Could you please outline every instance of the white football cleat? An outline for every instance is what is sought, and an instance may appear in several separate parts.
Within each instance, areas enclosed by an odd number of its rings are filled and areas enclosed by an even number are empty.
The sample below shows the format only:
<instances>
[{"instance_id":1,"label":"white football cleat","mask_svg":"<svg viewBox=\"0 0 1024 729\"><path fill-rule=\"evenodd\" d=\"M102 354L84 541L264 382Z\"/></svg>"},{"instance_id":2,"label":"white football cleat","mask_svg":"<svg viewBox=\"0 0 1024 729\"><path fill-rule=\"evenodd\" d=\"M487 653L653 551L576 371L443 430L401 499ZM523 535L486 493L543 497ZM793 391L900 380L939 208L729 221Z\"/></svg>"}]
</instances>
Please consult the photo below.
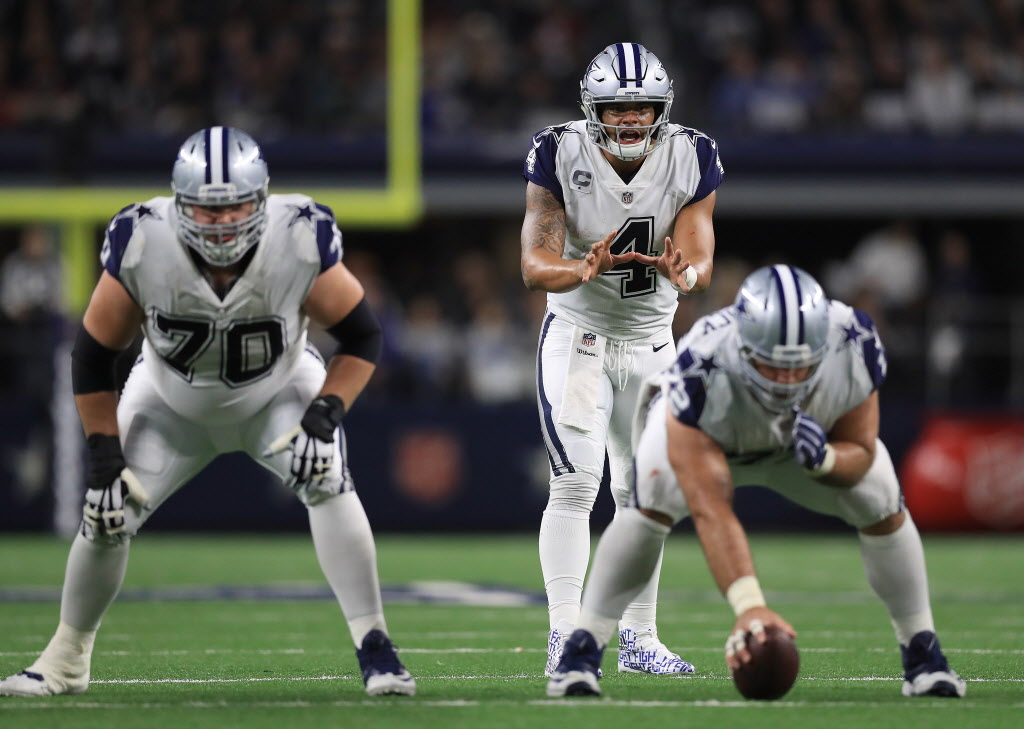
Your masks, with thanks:
<instances>
[{"instance_id":1,"label":"white football cleat","mask_svg":"<svg viewBox=\"0 0 1024 729\"><path fill-rule=\"evenodd\" d=\"M563 620L556 624L556 626L549 631L547 649L547 658L545 666L544 675L549 678L553 676L556 669L560 661L565 642L573 631L573 627L567 622Z\"/></svg>"},{"instance_id":2,"label":"white football cleat","mask_svg":"<svg viewBox=\"0 0 1024 729\"><path fill-rule=\"evenodd\" d=\"M50 688L41 674L29 671L23 671L17 674L12 675L0 681L0 696L39 697L51 696L55 694Z\"/></svg>"},{"instance_id":3,"label":"white football cleat","mask_svg":"<svg viewBox=\"0 0 1024 729\"><path fill-rule=\"evenodd\" d=\"M639 627L623 627L619 632L618 672L643 673L658 675L691 675L695 673L694 665L683 660L675 653L671 651L659 640L655 629Z\"/></svg>"}]
</instances>

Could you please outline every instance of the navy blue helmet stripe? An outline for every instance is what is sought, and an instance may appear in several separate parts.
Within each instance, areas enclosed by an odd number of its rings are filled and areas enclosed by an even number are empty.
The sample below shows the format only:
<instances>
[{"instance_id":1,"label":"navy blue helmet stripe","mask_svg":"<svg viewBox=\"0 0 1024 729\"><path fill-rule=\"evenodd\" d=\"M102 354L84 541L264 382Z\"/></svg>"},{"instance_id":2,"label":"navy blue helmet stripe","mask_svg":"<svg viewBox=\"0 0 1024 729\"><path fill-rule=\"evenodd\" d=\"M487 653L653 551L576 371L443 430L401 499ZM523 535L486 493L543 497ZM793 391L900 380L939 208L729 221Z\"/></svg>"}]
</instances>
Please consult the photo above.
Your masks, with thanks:
<instances>
[{"instance_id":1,"label":"navy blue helmet stripe","mask_svg":"<svg viewBox=\"0 0 1024 729\"><path fill-rule=\"evenodd\" d=\"M626 60L624 47L622 43L616 43L616 53L619 69L620 87L625 88L627 83L626 78L627 73L626 70Z\"/></svg>"},{"instance_id":2,"label":"navy blue helmet stripe","mask_svg":"<svg viewBox=\"0 0 1024 729\"><path fill-rule=\"evenodd\" d=\"M206 167L205 172L205 180L206 184L211 184L212 166L210 157L211 153L211 128L206 128L204 131L204 147Z\"/></svg>"},{"instance_id":3,"label":"navy blue helmet stripe","mask_svg":"<svg viewBox=\"0 0 1024 729\"><path fill-rule=\"evenodd\" d=\"M634 43L630 45L632 46L634 62L634 71L633 76L638 82L641 77L641 58L638 44Z\"/></svg>"},{"instance_id":4,"label":"navy blue helmet stripe","mask_svg":"<svg viewBox=\"0 0 1024 729\"><path fill-rule=\"evenodd\" d=\"M775 282L779 297L779 310L778 314L780 319L780 344L784 346L787 342L788 331L787 333L787 309L788 309L784 287L777 267L773 267L771 270Z\"/></svg>"},{"instance_id":5,"label":"navy blue helmet stripe","mask_svg":"<svg viewBox=\"0 0 1024 729\"><path fill-rule=\"evenodd\" d=\"M222 182L226 183L230 182L229 168L228 163L228 127L221 127L222 139L221 143L222 161Z\"/></svg>"},{"instance_id":6,"label":"navy blue helmet stripe","mask_svg":"<svg viewBox=\"0 0 1024 729\"><path fill-rule=\"evenodd\" d=\"M798 277L795 270L791 267L788 267L793 279L794 284L796 291L796 303L798 319L798 339L797 344L801 344L805 343L805 325L804 314L802 304L803 299Z\"/></svg>"}]
</instances>

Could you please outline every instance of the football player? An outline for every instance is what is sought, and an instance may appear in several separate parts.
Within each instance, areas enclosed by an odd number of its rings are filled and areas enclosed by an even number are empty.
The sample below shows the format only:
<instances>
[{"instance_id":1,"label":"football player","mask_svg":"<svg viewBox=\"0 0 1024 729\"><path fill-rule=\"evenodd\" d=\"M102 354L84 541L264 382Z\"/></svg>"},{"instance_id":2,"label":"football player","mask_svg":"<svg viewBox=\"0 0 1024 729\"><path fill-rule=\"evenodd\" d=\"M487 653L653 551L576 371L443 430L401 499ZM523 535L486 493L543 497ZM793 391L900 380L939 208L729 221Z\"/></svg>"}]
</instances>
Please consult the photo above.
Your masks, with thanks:
<instances>
[{"instance_id":1,"label":"football player","mask_svg":"<svg viewBox=\"0 0 1024 729\"><path fill-rule=\"evenodd\" d=\"M712 215L723 170L715 141L701 132L668 122L673 98L672 81L659 59L641 44L620 42L603 49L586 69L580 85L584 119L546 128L534 136L525 162L526 210L522 234L522 275L527 288L548 292L537 360L537 386L542 436L550 463L550 493L540 526L539 551L549 608L548 676L557 664L563 642L575 627L590 553L589 518L602 479L607 451L613 495L619 507L625 503L632 478L631 420L643 378L666 368L673 360L671 326L679 295L703 292L710 283L714 245ZM656 605L659 570L621 616L618 670L657 674L689 674L695 669L659 641L656 625Z\"/></svg>"},{"instance_id":2,"label":"football player","mask_svg":"<svg viewBox=\"0 0 1024 729\"><path fill-rule=\"evenodd\" d=\"M679 341L676 363L647 387L637 416L637 482L632 507L621 510L600 541L577 629L566 643L562 661L547 689L550 696L599 694L597 669L619 612L656 568L665 539L673 525L691 514L711 572L737 617L726 647L726 662L733 669L751 659L744 640L748 630L760 639L771 624L795 636L794 628L767 606L756 576L745 533L731 506L735 486L761 484L814 511L839 517L857 529L868 582L887 608L902 652L905 696L963 697L966 684L948 665L935 634L921 539L903 502L892 461L879 436L878 389L885 377L887 359L873 323L866 314L826 297L817 282L801 269L779 265L758 269L745 280L732 306L703 318Z\"/></svg>"},{"instance_id":3,"label":"football player","mask_svg":"<svg viewBox=\"0 0 1024 729\"><path fill-rule=\"evenodd\" d=\"M108 225L101 255L103 268L72 352L73 388L88 447L88 476L81 528L69 552L57 631L38 659L27 669L0 682L0 694L26 696L82 693L88 688L92 648L101 619L118 592L125 573L131 539L159 506L219 454L241 450L281 478L306 506L318 560L345 614L368 694L415 694L415 683L389 640L382 608L372 533L348 469L342 418L370 379L381 348L381 329L359 282L342 264L342 238L331 210L303 195L268 195L268 170L259 146L248 133L219 125L196 132L181 147L172 172L173 197L159 197L123 208ZM114 361L142 329L144 345L119 399L115 392ZM324 326L340 343L327 365L306 341L309 320Z\"/></svg>"}]
</instances>

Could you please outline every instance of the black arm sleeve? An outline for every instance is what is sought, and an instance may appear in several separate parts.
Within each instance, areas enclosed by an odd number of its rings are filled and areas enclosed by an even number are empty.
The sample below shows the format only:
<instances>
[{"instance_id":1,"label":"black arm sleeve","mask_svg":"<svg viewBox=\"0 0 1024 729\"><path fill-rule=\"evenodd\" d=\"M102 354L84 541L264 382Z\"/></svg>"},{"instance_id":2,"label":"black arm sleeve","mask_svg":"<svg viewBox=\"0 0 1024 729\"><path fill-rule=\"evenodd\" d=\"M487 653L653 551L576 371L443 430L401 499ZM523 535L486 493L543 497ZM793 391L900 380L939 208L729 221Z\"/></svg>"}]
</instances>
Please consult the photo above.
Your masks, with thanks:
<instances>
[{"instance_id":1,"label":"black arm sleeve","mask_svg":"<svg viewBox=\"0 0 1024 729\"><path fill-rule=\"evenodd\" d=\"M120 352L106 347L93 338L83 325L79 330L71 355L72 359L72 377L73 393L77 395L95 392L116 390L115 362Z\"/></svg>"},{"instance_id":2,"label":"black arm sleeve","mask_svg":"<svg viewBox=\"0 0 1024 729\"><path fill-rule=\"evenodd\" d=\"M379 321L364 297L343 320L326 329L339 343L334 355L351 355L375 364L379 361L382 349L382 333Z\"/></svg>"}]
</instances>

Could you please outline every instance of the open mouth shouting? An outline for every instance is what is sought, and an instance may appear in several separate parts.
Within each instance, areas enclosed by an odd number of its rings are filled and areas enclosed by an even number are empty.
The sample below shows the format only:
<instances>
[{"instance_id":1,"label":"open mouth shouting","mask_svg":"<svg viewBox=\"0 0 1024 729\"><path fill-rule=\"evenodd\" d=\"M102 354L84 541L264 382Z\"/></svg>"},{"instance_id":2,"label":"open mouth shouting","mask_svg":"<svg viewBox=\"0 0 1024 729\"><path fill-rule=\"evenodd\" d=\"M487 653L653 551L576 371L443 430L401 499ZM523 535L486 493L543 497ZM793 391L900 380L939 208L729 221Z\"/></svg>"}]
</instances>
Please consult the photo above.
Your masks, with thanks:
<instances>
[{"instance_id":1,"label":"open mouth shouting","mask_svg":"<svg viewBox=\"0 0 1024 729\"><path fill-rule=\"evenodd\" d=\"M618 132L618 139L620 144L629 145L635 144L643 141L645 135L640 131L633 129L623 129Z\"/></svg>"}]
</instances>

